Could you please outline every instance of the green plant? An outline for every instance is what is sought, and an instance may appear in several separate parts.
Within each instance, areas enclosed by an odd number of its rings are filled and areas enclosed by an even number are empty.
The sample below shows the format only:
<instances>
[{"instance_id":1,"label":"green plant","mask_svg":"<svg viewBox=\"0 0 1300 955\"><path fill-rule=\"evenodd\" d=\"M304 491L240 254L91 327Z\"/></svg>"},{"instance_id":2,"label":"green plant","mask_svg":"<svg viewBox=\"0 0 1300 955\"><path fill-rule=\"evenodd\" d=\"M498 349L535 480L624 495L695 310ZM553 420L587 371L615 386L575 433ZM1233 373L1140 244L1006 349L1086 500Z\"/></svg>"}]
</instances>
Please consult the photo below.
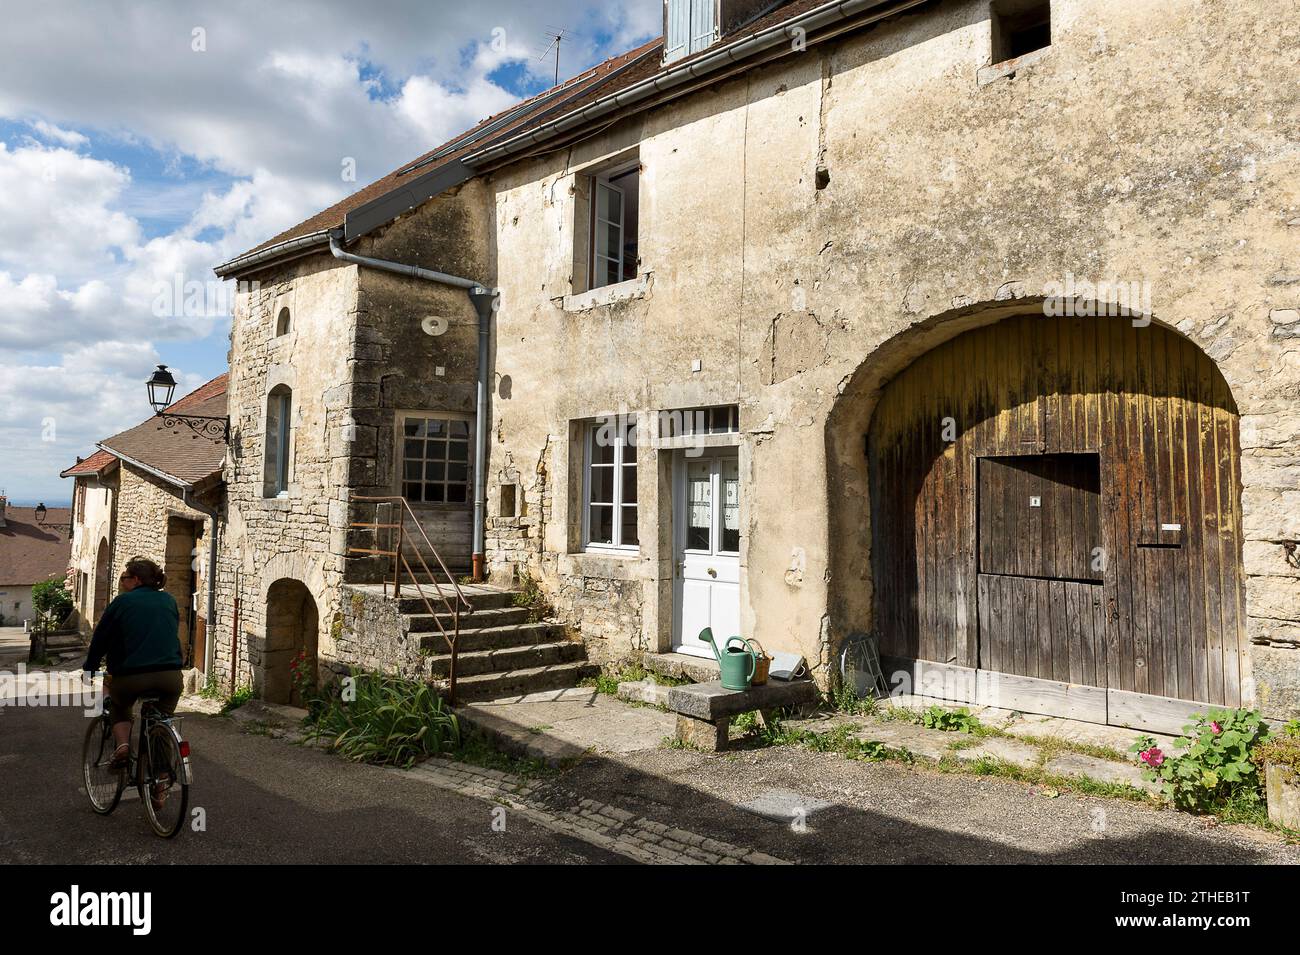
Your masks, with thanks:
<instances>
[{"instance_id":1,"label":"green plant","mask_svg":"<svg viewBox=\"0 0 1300 955\"><path fill-rule=\"evenodd\" d=\"M202 698L210 700L219 700L224 698L215 672L210 672L199 694Z\"/></svg>"},{"instance_id":2,"label":"green plant","mask_svg":"<svg viewBox=\"0 0 1300 955\"><path fill-rule=\"evenodd\" d=\"M292 687L298 699L306 706L316 695L317 679L314 666L309 663L305 649L290 663L290 678Z\"/></svg>"},{"instance_id":3,"label":"green plant","mask_svg":"<svg viewBox=\"0 0 1300 955\"><path fill-rule=\"evenodd\" d=\"M251 686L242 686L235 689L226 699L220 712L223 716L242 706L253 698L253 691Z\"/></svg>"},{"instance_id":4,"label":"green plant","mask_svg":"<svg viewBox=\"0 0 1300 955\"><path fill-rule=\"evenodd\" d=\"M63 623L73 610L73 601L67 590L63 578L53 577L32 586L32 603L34 611L39 615L39 622L48 630Z\"/></svg>"},{"instance_id":5,"label":"green plant","mask_svg":"<svg viewBox=\"0 0 1300 955\"><path fill-rule=\"evenodd\" d=\"M872 696L860 697L852 684L842 683L832 693L831 703L834 709L842 713L853 715L870 716L875 715L879 707L879 702Z\"/></svg>"},{"instance_id":6,"label":"green plant","mask_svg":"<svg viewBox=\"0 0 1300 955\"><path fill-rule=\"evenodd\" d=\"M1270 736L1252 751L1252 760L1258 770L1262 771L1267 763L1288 767L1296 772L1300 772L1300 732L1292 733L1288 724L1280 731Z\"/></svg>"},{"instance_id":7,"label":"green plant","mask_svg":"<svg viewBox=\"0 0 1300 955\"><path fill-rule=\"evenodd\" d=\"M932 705L921 714L921 725L927 728L950 732L975 733L981 726L980 720L965 707L949 710L937 705Z\"/></svg>"},{"instance_id":8,"label":"green plant","mask_svg":"<svg viewBox=\"0 0 1300 955\"><path fill-rule=\"evenodd\" d=\"M553 613L553 609L549 603L537 579L526 573L520 573L519 578L519 590L514 594L513 601L514 605L529 610L528 617L530 622L539 622Z\"/></svg>"},{"instance_id":9,"label":"green plant","mask_svg":"<svg viewBox=\"0 0 1300 955\"><path fill-rule=\"evenodd\" d=\"M628 682L637 682L645 680L650 674L640 663L633 663L618 669L611 667L603 668L600 674L593 677L584 678L579 685L586 688L592 688L604 695L616 695L619 683ZM657 682L663 682L657 678Z\"/></svg>"},{"instance_id":10,"label":"green plant","mask_svg":"<svg viewBox=\"0 0 1300 955\"><path fill-rule=\"evenodd\" d=\"M307 733L307 739L329 739L334 750L349 759L407 768L419 758L459 747L461 740L459 721L429 684L373 673L358 673L354 670L349 678L334 685L322 700Z\"/></svg>"},{"instance_id":11,"label":"green plant","mask_svg":"<svg viewBox=\"0 0 1300 955\"><path fill-rule=\"evenodd\" d=\"M1130 748L1146 766L1145 778L1160 784L1161 792L1179 809L1195 813L1214 812L1230 802L1239 805L1260 802L1263 791L1251 751L1267 736L1268 729L1257 711L1240 709L1213 709L1183 727L1184 735L1175 740L1175 747L1183 751L1174 757L1164 753L1150 736L1140 736Z\"/></svg>"}]
</instances>

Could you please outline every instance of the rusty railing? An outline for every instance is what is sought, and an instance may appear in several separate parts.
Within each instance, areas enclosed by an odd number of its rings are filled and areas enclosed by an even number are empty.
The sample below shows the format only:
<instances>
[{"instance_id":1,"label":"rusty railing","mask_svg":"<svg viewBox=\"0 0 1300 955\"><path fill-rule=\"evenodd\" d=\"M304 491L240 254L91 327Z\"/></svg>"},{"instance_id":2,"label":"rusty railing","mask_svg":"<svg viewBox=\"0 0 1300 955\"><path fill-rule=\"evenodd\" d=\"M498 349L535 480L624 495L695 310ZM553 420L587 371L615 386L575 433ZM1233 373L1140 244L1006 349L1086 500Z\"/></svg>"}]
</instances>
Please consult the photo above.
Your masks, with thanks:
<instances>
[{"instance_id":1,"label":"rusty railing","mask_svg":"<svg viewBox=\"0 0 1300 955\"><path fill-rule=\"evenodd\" d=\"M454 705L456 701L456 670L461 612L471 613L473 608L437 550L432 544L406 499L401 496L373 496L351 495L351 502L375 504L375 520L371 522L352 521L349 528L362 528L374 531L374 543L378 546L380 530L388 530L389 549L348 547L349 554L389 557L392 562L393 598L400 600L403 581L408 580L414 586L428 613L438 628L449 650L450 656L448 702ZM407 540L406 521L408 517L450 586L448 595L417 545L412 548L434 594L452 620L452 630L449 634L424 587L406 557L404 546ZM379 508L387 504L390 509L387 522L379 520ZM385 598L388 592L389 578L386 574L383 580ZM392 514L392 508L397 510L396 520Z\"/></svg>"}]
</instances>

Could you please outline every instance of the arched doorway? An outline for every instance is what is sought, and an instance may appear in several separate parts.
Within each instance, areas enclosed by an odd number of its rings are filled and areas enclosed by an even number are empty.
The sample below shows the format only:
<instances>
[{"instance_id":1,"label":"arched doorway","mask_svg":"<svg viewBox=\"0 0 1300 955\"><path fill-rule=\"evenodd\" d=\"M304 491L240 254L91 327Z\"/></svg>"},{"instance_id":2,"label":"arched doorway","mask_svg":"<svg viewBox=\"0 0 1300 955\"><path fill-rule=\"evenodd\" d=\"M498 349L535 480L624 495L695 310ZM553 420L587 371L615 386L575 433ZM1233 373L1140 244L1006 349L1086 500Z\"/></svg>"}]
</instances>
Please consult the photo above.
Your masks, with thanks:
<instances>
[{"instance_id":1,"label":"arched doorway","mask_svg":"<svg viewBox=\"0 0 1300 955\"><path fill-rule=\"evenodd\" d=\"M1187 701L1234 706L1242 702L1244 620L1237 410L1226 383L1211 360L1186 339L1155 324L1135 327L1127 318L1049 318L1037 314L1017 316L960 334L916 359L883 388L867 433L874 616L883 655L895 661L924 661L968 674L996 674L996 705L1126 725L1169 728L1188 711Z\"/></svg>"},{"instance_id":2,"label":"arched doorway","mask_svg":"<svg viewBox=\"0 0 1300 955\"><path fill-rule=\"evenodd\" d=\"M302 657L308 673L315 675L317 666L318 614L315 601L307 587L301 581L285 578L273 583L267 593L266 618L266 639L262 662L262 679L261 696L265 701L302 706L304 701L293 685L292 668L295 661Z\"/></svg>"},{"instance_id":3,"label":"arched doorway","mask_svg":"<svg viewBox=\"0 0 1300 955\"><path fill-rule=\"evenodd\" d=\"M95 566L94 591L92 609L93 615L92 626L98 623L108 603L111 568L109 546L106 539L101 539L98 547Z\"/></svg>"}]
</instances>

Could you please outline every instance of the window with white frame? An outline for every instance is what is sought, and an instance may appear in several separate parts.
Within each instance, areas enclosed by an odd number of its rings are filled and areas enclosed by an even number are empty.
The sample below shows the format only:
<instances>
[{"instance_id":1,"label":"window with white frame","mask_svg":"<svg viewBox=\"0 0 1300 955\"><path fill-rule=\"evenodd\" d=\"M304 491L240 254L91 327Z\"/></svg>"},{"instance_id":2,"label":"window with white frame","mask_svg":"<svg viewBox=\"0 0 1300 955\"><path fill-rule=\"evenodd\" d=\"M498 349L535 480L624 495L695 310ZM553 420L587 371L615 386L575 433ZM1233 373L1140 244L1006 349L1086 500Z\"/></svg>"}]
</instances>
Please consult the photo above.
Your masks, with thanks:
<instances>
[{"instance_id":1,"label":"window with white frame","mask_svg":"<svg viewBox=\"0 0 1300 955\"><path fill-rule=\"evenodd\" d=\"M619 416L614 418L596 420L587 426L585 437L586 449L584 475L584 546L595 548L636 549L639 544L637 524L637 425L634 416Z\"/></svg>"},{"instance_id":2,"label":"window with white frame","mask_svg":"<svg viewBox=\"0 0 1300 955\"><path fill-rule=\"evenodd\" d=\"M421 415L408 415L403 418L402 494L409 502L439 504L464 504L470 500L469 486L470 482L469 450L470 436L469 421L462 418Z\"/></svg>"},{"instance_id":3,"label":"window with white frame","mask_svg":"<svg viewBox=\"0 0 1300 955\"><path fill-rule=\"evenodd\" d=\"M589 288L593 289L637 278L639 257L639 161L591 176L590 277Z\"/></svg>"}]
</instances>

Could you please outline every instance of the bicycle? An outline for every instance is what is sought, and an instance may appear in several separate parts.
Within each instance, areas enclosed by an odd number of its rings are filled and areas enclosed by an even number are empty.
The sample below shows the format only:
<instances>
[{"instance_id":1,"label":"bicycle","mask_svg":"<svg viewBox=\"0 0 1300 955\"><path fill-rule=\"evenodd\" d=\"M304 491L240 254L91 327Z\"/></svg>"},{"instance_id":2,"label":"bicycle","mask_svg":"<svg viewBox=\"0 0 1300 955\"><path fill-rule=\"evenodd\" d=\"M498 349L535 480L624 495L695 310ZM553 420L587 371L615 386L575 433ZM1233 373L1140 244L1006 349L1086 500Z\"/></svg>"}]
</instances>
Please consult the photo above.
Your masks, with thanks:
<instances>
[{"instance_id":1,"label":"bicycle","mask_svg":"<svg viewBox=\"0 0 1300 955\"><path fill-rule=\"evenodd\" d=\"M185 820L192 777L189 743L180 736L177 719L164 714L157 708L158 696L141 696L138 741L131 750L126 765L115 769L111 764L116 745L113 735L110 702L105 696L102 713L88 725L83 745L83 779L93 810L99 815L108 815L118 806L129 779L134 779L148 820L155 833L164 838L172 838L182 829Z\"/></svg>"}]
</instances>

